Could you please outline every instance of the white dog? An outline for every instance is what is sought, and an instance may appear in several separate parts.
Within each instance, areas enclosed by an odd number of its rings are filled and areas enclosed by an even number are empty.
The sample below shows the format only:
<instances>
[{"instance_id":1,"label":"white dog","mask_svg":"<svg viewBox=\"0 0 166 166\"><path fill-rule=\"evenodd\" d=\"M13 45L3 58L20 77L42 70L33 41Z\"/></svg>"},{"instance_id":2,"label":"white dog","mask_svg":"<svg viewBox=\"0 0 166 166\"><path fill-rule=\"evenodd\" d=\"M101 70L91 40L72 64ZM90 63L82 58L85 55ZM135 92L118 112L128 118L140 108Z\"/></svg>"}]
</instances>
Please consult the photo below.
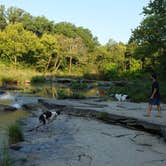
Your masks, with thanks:
<instances>
[{"instance_id":1,"label":"white dog","mask_svg":"<svg viewBox=\"0 0 166 166\"><path fill-rule=\"evenodd\" d=\"M119 101L125 101L130 98L129 97L129 96L125 94L115 94L115 98Z\"/></svg>"}]
</instances>

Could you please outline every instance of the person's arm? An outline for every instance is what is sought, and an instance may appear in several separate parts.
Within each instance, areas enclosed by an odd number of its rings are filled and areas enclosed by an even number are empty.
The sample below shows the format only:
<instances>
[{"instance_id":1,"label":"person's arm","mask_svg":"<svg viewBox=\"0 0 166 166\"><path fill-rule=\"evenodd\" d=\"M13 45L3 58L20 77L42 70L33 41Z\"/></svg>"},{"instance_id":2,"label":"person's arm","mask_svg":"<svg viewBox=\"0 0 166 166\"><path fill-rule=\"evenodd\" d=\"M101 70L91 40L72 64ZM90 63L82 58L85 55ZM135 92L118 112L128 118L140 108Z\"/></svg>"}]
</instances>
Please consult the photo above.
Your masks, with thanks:
<instances>
[{"instance_id":1,"label":"person's arm","mask_svg":"<svg viewBox=\"0 0 166 166\"><path fill-rule=\"evenodd\" d=\"M157 88L154 88L153 92L150 98L151 99L153 99L155 94L156 94L157 90Z\"/></svg>"}]
</instances>

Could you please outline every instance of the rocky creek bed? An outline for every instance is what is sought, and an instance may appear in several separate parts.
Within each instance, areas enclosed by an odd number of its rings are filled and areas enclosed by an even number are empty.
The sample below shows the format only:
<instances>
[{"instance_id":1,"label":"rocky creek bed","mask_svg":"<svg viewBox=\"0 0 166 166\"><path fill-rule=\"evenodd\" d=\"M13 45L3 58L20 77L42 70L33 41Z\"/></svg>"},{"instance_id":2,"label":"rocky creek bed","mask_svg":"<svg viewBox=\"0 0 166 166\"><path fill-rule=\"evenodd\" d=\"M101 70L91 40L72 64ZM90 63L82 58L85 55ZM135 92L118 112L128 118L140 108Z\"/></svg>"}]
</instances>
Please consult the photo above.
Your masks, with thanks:
<instances>
[{"instance_id":1,"label":"rocky creek bed","mask_svg":"<svg viewBox=\"0 0 166 166\"><path fill-rule=\"evenodd\" d=\"M56 100L40 99L38 103L24 104L24 109L31 113L31 116L22 120L22 123L24 132L25 140L13 146L10 150L11 156L15 159L14 166L52 166L56 165L61 166L111 166L109 165L118 166L141 166L139 165L148 166L166 166L165 124L166 120L165 115L166 112L164 103L162 106L162 118L155 118L155 112L153 112L152 117L148 118L142 117L147 105L144 103L135 104L137 103L99 102L95 100ZM29 131L37 125L39 114L46 110L61 110L62 114L53 122L36 130Z\"/></svg>"}]
</instances>

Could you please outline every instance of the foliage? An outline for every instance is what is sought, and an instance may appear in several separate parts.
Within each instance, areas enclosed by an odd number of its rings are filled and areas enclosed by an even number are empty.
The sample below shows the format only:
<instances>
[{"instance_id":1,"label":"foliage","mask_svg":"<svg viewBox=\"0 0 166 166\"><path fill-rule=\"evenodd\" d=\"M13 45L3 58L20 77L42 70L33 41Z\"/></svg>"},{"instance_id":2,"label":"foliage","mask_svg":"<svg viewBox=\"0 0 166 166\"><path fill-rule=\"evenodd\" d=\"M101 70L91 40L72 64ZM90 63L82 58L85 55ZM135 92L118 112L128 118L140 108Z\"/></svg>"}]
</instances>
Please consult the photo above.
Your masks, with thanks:
<instances>
[{"instance_id":1,"label":"foliage","mask_svg":"<svg viewBox=\"0 0 166 166\"><path fill-rule=\"evenodd\" d=\"M59 89L57 92L57 98L60 99L84 99L85 97L82 93L73 91L74 92L70 92L64 89Z\"/></svg>"},{"instance_id":2,"label":"foliage","mask_svg":"<svg viewBox=\"0 0 166 166\"><path fill-rule=\"evenodd\" d=\"M61 89L57 90L57 98L60 99L67 99L69 96L69 92L64 89Z\"/></svg>"},{"instance_id":3,"label":"foliage","mask_svg":"<svg viewBox=\"0 0 166 166\"><path fill-rule=\"evenodd\" d=\"M95 48L95 47L99 45L99 44L96 37L93 37L92 33L90 32L91 31L82 27L78 27L78 28L74 25L70 23L66 22L61 22L56 24L55 24L54 28L54 32L58 34L63 34L63 35L68 37L71 38L75 38L80 37L83 41L83 42L87 47L89 51L93 51Z\"/></svg>"},{"instance_id":4,"label":"foliage","mask_svg":"<svg viewBox=\"0 0 166 166\"><path fill-rule=\"evenodd\" d=\"M100 120L107 121L109 117L109 114L106 112L99 112L96 114L96 118Z\"/></svg>"},{"instance_id":5,"label":"foliage","mask_svg":"<svg viewBox=\"0 0 166 166\"><path fill-rule=\"evenodd\" d=\"M0 73L0 79L5 81L7 73L10 79L22 79L22 74L15 74L17 68L18 72L21 65L27 68L28 74L25 78L30 79L36 74L40 76L39 71L43 74L47 73L65 75L80 75L86 78L91 79L114 80L138 78L140 73L144 71L158 70L163 79L166 71L165 62L166 64L165 27L165 0L153 0L143 9L144 19L136 29L132 31L132 34L129 42L127 45L121 42L117 42L112 39L109 39L106 45L100 45L96 37L91 32L89 29L82 27L78 27L72 23L66 22L55 23L42 16L34 16L20 8L10 7L7 10L4 5L0 5L0 61L7 66L11 66L15 73L4 70ZM29 68L33 68L39 72L29 73ZM32 81L44 81L39 77L31 79Z\"/></svg>"},{"instance_id":6,"label":"foliage","mask_svg":"<svg viewBox=\"0 0 166 166\"><path fill-rule=\"evenodd\" d=\"M4 76L6 77L1 78L1 84L4 85L10 84L13 83L17 83L17 80L15 78L8 76Z\"/></svg>"},{"instance_id":7,"label":"foliage","mask_svg":"<svg viewBox=\"0 0 166 166\"><path fill-rule=\"evenodd\" d=\"M151 83L149 81L145 80L139 81L142 79L138 79L134 81L133 82L128 84L128 85L123 86L119 87L121 86L115 86L111 85L109 92L111 94L127 94L129 97L131 101L136 102L147 102L151 92Z\"/></svg>"},{"instance_id":8,"label":"foliage","mask_svg":"<svg viewBox=\"0 0 166 166\"><path fill-rule=\"evenodd\" d=\"M82 93L78 92L72 92L72 94L67 98L74 99L85 99L85 97Z\"/></svg>"},{"instance_id":9,"label":"foliage","mask_svg":"<svg viewBox=\"0 0 166 166\"><path fill-rule=\"evenodd\" d=\"M46 78L45 80L44 76L34 76L33 78L32 76L31 82L34 83L42 83L46 82Z\"/></svg>"},{"instance_id":10,"label":"foliage","mask_svg":"<svg viewBox=\"0 0 166 166\"><path fill-rule=\"evenodd\" d=\"M7 23L5 13L5 6L4 5L0 5L0 29L2 30L6 27Z\"/></svg>"},{"instance_id":11,"label":"foliage","mask_svg":"<svg viewBox=\"0 0 166 166\"><path fill-rule=\"evenodd\" d=\"M80 82L76 81L72 81L70 86L72 87L70 88L77 90L86 89L88 87L87 83Z\"/></svg>"},{"instance_id":12,"label":"foliage","mask_svg":"<svg viewBox=\"0 0 166 166\"><path fill-rule=\"evenodd\" d=\"M2 156L2 160L0 160L0 166L11 166L13 162L9 154L9 150L6 144L4 144Z\"/></svg>"},{"instance_id":13,"label":"foliage","mask_svg":"<svg viewBox=\"0 0 166 166\"><path fill-rule=\"evenodd\" d=\"M147 7L143 8L143 13L145 16L144 20L143 20L137 28L133 31L132 30L132 35L130 39L130 42L134 42L138 43L138 46L135 52L135 57L140 60L142 61L142 65L143 69L145 69L158 70L164 75L165 72L166 74L166 68L164 64L166 63L165 52L166 54L166 39L165 35L166 25L165 19L166 21L166 10L165 12L166 1L164 0L152 0L154 1L150 1Z\"/></svg>"},{"instance_id":14,"label":"foliage","mask_svg":"<svg viewBox=\"0 0 166 166\"><path fill-rule=\"evenodd\" d=\"M19 67L16 69L11 66L0 63L0 69L1 67L0 74L0 81L1 85L2 83L4 84L12 82L15 83L13 82L17 83L16 82L20 84L24 84L30 82L31 78L37 76L41 75L41 74L37 72L33 69L29 68L25 68Z\"/></svg>"},{"instance_id":15,"label":"foliage","mask_svg":"<svg viewBox=\"0 0 166 166\"><path fill-rule=\"evenodd\" d=\"M24 138L23 133L21 127L18 123L16 123L12 124L11 126L9 126L8 130L9 142L10 144L14 144L18 142L23 141Z\"/></svg>"}]
</instances>

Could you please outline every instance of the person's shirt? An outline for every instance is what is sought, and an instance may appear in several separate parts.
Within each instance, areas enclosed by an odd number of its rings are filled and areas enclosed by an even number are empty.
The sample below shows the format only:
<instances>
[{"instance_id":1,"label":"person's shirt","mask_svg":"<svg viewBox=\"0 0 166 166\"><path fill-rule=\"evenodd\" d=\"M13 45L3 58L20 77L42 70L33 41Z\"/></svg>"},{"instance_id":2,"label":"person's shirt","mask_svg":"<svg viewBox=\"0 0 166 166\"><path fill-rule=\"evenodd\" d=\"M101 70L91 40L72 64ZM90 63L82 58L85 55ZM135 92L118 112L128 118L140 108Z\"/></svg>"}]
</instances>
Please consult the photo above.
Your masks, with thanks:
<instances>
[{"instance_id":1,"label":"person's shirt","mask_svg":"<svg viewBox=\"0 0 166 166\"><path fill-rule=\"evenodd\" d=\"M156 94L155 92L154 97L160 97L159 87L159 83L156 81L155 80L152 84L152 94L155 88L156 90Z\"/></svg>"}]
</instances>

